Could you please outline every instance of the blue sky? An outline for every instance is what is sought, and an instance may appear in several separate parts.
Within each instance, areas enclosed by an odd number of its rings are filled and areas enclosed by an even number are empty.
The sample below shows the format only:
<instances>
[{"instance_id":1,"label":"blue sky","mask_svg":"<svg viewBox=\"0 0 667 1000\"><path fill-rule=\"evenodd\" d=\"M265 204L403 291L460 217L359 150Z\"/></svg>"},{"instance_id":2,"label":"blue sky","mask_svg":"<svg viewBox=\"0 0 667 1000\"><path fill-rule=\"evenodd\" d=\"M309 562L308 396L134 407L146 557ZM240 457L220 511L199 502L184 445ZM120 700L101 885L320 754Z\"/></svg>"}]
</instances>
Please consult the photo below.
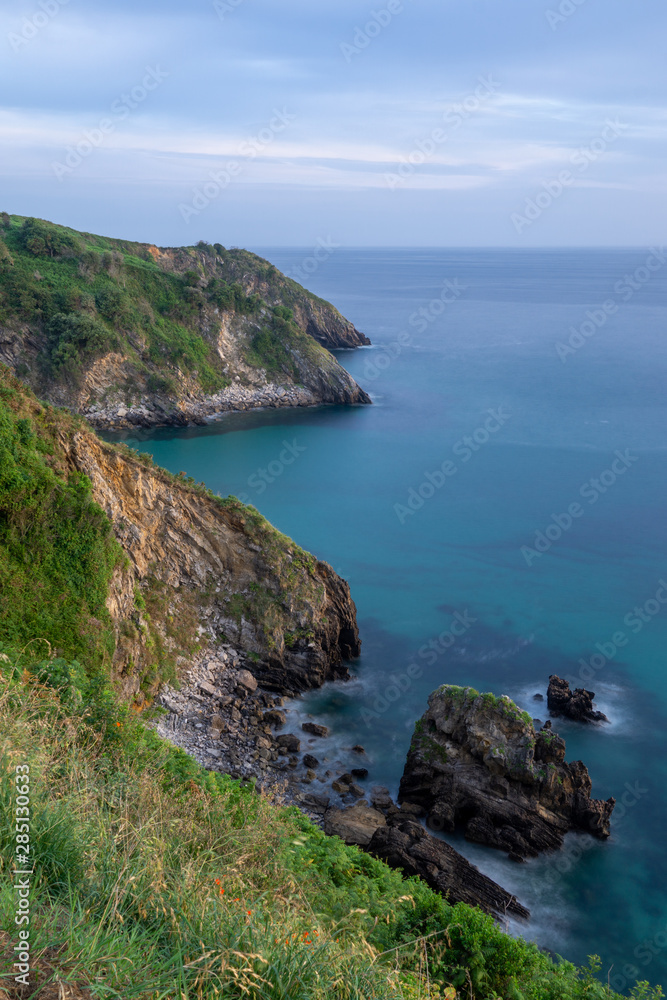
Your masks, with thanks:
<instances>
[{"instance_id":1,"label":"blue sky","mask_svg":"<svg viewBox=\"0 0 667 1000\"><path fill-rule=\"evenodd\" d=\"M310 245L323 238L344 245L448 246L651 245L665 238L667 105L665 101L667 10L664 0L508 0L280 0L141 0L16 0L0 9L0 149L1 210L50 218L86 230L169 245L208 240L229 246Z\"/></svg>"}]
</instances>

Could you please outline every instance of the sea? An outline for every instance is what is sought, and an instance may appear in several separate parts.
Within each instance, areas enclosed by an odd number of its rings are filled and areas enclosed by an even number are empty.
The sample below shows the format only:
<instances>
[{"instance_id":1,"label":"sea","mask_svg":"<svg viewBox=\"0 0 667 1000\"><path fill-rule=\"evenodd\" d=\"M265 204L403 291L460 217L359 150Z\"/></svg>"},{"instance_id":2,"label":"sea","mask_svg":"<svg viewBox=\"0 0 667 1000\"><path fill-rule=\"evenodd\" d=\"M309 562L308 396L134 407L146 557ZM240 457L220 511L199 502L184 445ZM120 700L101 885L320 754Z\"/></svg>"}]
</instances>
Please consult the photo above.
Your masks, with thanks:
<instances>
[{"instance_id":1,"label":"sea","mask_svg":"<svg viewBox=\"0 0 667 1000\"><path fill-rule=\"evenodd\" d=\"M396 794L414 725L435 687L448 682L510 696L533 717L545 721L548 677L555 673L593 691L610 724L591 727L559 719L555 727L567 742L567 758L586 762L596 798L617 798L610 840L569 834L562 851L519 865L493 849L468 844L460 835L446 838L485 872L516 894L533 913L529 924L509 929L578 964L599 955L605 981L624 994L637 979L667 984L667 517L667 256L660 247L606 249L365 249L253 248L335 306L372 340L372 346L336 353L340 362L370 395L374 405L233 413L203 427L124 434L123 439L174 472L184 471L223 495L238 495L349 581L364 645L349 682L329 684L291 705L293 718L312 716L332 731L318 751L346 762L355 743L367 749L368 785L383 784Z\"/></svg>"}]
</instances>

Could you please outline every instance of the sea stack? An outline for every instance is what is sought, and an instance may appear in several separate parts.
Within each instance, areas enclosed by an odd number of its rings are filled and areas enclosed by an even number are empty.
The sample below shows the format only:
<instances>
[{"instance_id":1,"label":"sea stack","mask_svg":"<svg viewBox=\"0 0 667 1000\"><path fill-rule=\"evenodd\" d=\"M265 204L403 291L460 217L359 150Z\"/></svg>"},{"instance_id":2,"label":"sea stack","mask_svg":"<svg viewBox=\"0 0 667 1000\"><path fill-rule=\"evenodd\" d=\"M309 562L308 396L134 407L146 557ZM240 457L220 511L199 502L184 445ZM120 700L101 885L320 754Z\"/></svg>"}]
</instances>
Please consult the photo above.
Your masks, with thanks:
<instances>
[{"instance_id":1,"label":"sea stack","mask_svg":"<svg viewBox=\"0 0 667 1000\"><path fill-rule=\"evenodd\" d=\"M616 801L612 797L607 802L591 798L592 783L586 767L581 761L565 762L565 741L552 731L550 721L537 733L529 715L521 710L506 696L499 697L452 685L444 685L431 694L427 711L416 724L399 791L399 802L420 805L427 815L426 826L433 831L452 832L461 827L467 839L503 850L518 860L560 848L567 831L582 831L604 840L610 833L610 818Z\"/></svg>"}]
</instances>

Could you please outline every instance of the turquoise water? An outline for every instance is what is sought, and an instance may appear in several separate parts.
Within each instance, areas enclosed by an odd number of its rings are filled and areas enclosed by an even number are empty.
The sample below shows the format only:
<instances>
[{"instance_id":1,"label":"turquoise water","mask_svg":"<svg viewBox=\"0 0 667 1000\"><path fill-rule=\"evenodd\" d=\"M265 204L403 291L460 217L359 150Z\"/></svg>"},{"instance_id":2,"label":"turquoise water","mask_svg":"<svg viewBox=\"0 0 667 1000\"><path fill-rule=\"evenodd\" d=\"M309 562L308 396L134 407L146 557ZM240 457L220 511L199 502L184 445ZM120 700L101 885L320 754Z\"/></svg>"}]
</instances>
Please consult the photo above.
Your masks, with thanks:
<instances>
[{"instance_id":1,"label":"turquoise water","mask_svg":"<svg viewBox=\"0 0 667 1000\"><path fill-rule=\"evenodd\" d=\"M534 251L339 250L313 274L308 287L333 303L373 340L373 347L339 354L340 361L372 395L375 406L232 415L207 427L124 437L173 471L183 470L221 493L240 495L349 580L357 605L364 648L352 681L309 694L304 707L327 723L340 747L362 742L372 762L369 781L397 788L414 721L423 711L431 689L449 681L511 695L538 717L534 692L545 693L549 674L557 672L592 688L613 724L603 729L559 724L571 759L582 758L590 768L595 796L626 798L608 843L570 836L562 854L518 867L494 852L455 841L481 868L518 893L534 914L526 935L577 962L597 952L617 989L634 977L667 982L667 905L664 836L666 814L667 606L659 601L667 574L666 487L667 266L647 250ZM286 272L301 265L308 251L277 249L259 251Z\"/></svg>"}]
</instances>

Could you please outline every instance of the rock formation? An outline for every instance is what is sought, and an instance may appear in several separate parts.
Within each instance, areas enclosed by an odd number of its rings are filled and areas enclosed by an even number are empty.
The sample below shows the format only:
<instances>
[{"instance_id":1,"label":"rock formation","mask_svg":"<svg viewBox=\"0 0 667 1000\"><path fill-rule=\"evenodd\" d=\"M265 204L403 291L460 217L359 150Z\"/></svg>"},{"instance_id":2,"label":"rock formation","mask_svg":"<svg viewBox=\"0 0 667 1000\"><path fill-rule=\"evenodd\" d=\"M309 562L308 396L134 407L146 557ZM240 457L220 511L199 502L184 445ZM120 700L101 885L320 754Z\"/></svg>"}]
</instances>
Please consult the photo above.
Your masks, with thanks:
<instances>
[{"instance_id":1,"label":"rock formation","mask_svg":"<svg viewBox=\"0 0 667 1000\"><path fill-rule=\"evenodd\" d=\"M549 722L537 734L527 713L522 713L508 697L477 693L474 689L445 685L430 694L428 710L417 723L400 786L399 802L421 805L428 817L427 824L431 829L450 832L462 827L467 839L501 849L518 859L561 847L565 834L571 830L584 831L600 838L609 837L614 798L603 801L591 799L591 779L582 761L565 763L565 742L552 730Z\"/></svg>"},{"instance_id":2,"label":"rock formation","mask_svg":"<svg viewBox=\"0 0 667 1000\"><path fill-rule=\"evenodd\" d=\"M245 665L264 688L291 695L331 680L348 678L346 661L359 655L360 647L355 608L348 586L329 565L304 552L288 538L275 530L257 511L233 498L222 499L137 457L131 450L106 444L65 415L46 410L35 401L30 405L41 420L53 421L56 446L53 461L66 474L70 471L82 472L91 480L94 499L105 511L128 558L112 579L107 604L116 626L117 640L114 667L125 696L138 693L141 663L154 662L156 646L177 665L225 642L243 651Z\"/></svg>"},{"instance_id":3,"label":"rock formation","mask_svg":"<svg viewBox=\"0 0 667 1000\"><path fill-rule=\"evenodd\" d=\"M555 675L550 675L547 702L550 714L555 717L566 717L579 722L610 722L604 713L593 709L593 701L596 693L578 687L571 692L568 682Z\"/></svg>"},{"instance_id":4,"label":"rock formation","mask_svg":"<svg viewBox=\"0 0 667 1000\"><path fill-rule=\"evenodd\" d=\"M362 802L344 809L331 808L325 813L324 828L329 835L336 835L349 844L356 844L395 868L401 869L407 877L418 876L453 903L462 902L478 907L495 916L510 916L526 919L530 912L512 895L483 874L448 844L430 835L410 814L398 809L391 803L385 814L377 808L370 808Z\"/></svg>"}]
</instances>

